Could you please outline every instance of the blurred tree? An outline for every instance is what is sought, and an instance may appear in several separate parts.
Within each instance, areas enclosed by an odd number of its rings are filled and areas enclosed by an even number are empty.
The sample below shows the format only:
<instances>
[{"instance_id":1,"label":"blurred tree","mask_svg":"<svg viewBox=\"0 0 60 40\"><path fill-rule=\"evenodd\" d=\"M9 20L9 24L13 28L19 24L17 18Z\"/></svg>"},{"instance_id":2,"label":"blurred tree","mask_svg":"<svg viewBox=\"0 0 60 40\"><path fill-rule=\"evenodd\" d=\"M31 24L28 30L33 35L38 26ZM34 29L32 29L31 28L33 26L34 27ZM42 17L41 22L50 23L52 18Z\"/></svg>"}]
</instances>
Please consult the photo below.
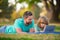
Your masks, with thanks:
<instances>
[{"instance_id":1,"label":"blurred tree","mask_svg":"<svg viewBox=\"0 0 60 40\"><path fill-rule=\"evenodd\" d=\"M31 6L38 3L39 2L41 2L41 0L19 0L20 3L25 2L29 4L29 6Z\"/></svg>"},{"instance_id":2,"label":"blurred tree","mask_svg":"<svg viewBox=\"0 0 60 40\"><path fill-rule=\"evenodd\" d=\"M14 20L18 18L24 17L23 16L24 12L30 9L27 8L23 8L19 11L18 12L17 14L15 9L11 15L11 19ZM24 11L23 12L23 10L24 10Z\"/></svg>"},{"instance_id":3,"label":"blurred tree","mask_svg":"<svg viewBox=\"0 0 60 40\"><path fill-rule=\"evenodd\" d=\"M0 17L4 17L9 18L11 17L11 14L13 10L14 6L12 5L8 7L8 0L0 0L0 10L1 8L2 12L0 12ZM41 1L39 0L19 0L20 3L25 2L27 2L29 4L29 8L33 6L34 5L35 5L39 2ZM40 11L36 11L36 9L38 9L37 7L34 12L35 12L35 16L36 14L37 13ZM16 1L17 0L15 0L15 1Z\"/></svg>"},{"instance_id":4,"label":"blurred tree","mask_svg":"<svg viewBox=\"0 0 60 40\"><path fill-rule=\"evenodd\" d=\"M36 19L38 19L40 15L41 9L38 5L34 4L31 9L31 12L32 10L35 18Z\"/></svg>"},{"instance_id":5,"label":"blurred tree","mask_svg":"<svg viewBox=\"0 0 60 40\"><path fill-rule=\"evenodd\" d=\"M60 8L60 0L19 0L20 3L25 1L26 2L29 4L29 7L35 4L37 4L37 3L42 1L43 2L44 2L46 10L47 10L47 16L50 16L50 20L60 21L59 20Z\"/></svg>"},{"instance_id":6,"label":"blurred tree","mask_svg":"<svg viewBox=\"0 0 60 40\"><path fill-rule=\"evenodd\" d=\"M48 13L47 12L48 17L49 15L51 16L51 20L59 21L60 8L60 0L56 0L56 2L55 0L56 4L54 4L54 0L42 0L42 2L44 2L46 9ZM11 14L14 8L14 6L13 5L9 7L8 6L8 0L0 0L0 17L5 17L10 18L10 14ZM35 5L37 5L38 2L41 2L41 0L19 0L20 3L25 2L26 2L30 5L28 6L31 7ZM39 8L38 7L36 12L36 8L34 12L37 14L39 11L38 12ZM51 14L52 15L50 15L50 14Z\"/></svg>"},{"instance_id":7,"label":"blurred tree","mask_svg":"<svg viewBox=\"0 0 60 40\"><path fill-rule=\"evenodd\" d=\"M5 10L7 9L8 5L8 0L0 0L0 10L2 10L0 13L0 17L3 17L5 15L6 11Z\"/></svg>"},{"instance_id":8,"label":"blurred tree","mask_svg":"<svg viewBox=\"0 0 60 40\"><path fill-rule=\"evenodd\" d=\"M11 16L12 11L13 7L13 5L8 7L8 0L0 0L0 10L2 10L0 13L0 18L10 18Z\"/></svg>"},{"instance_id":9,"label":"blurred tree","mask_svg":"<svg viewBox=\"0 0 60 40\"><path fill-rule=\"evenodd\" d=\"M17 19L19 15L15 12L17 11L15 9L11 15L11 19L13 20Z\"/></svg>"},{"instance_id":10,"label":"blurred tree","mask_svg":"<svg viewBox=\"0 0 60 40\"><path fill-rule=\"evenodd\" d=\"M51 19L50 20L55 20L55 21L59 21L59 14L60 14L60 0L43 0L47 11L48 13L48 16L50 15L51 16ZM51 14L51 15L50 14Z\"/></svg>"},{"instance_id":11,"label":"blurred tree","mask_svg":"<svg viewBox=\"0 0 60 40\"><path fill-rule=\"evenodd\" d=\"M19 12L20 17L23 17L23 15L25 11L29 11L29 8L22 8ZM24 10L24 11L23 12L23 10Z\"/></svg>"},{"instance_id":12,"label":"blurred tree","mask_svg":"<svg viewBox=\"0 0 60 40\"><path fill-rule=\"evenodd\" d=\"M41 0L19 0L20 3L25 2L28 3L30 9L32 9L31 11L33 11L33 14L34 14L35 18L38 18L40 13L40 8L38 7L37 3L41 2ZM37 14L38 13L38 14ZM38 15L38 16L37 16Z\"/></svg>"}]
</instances>

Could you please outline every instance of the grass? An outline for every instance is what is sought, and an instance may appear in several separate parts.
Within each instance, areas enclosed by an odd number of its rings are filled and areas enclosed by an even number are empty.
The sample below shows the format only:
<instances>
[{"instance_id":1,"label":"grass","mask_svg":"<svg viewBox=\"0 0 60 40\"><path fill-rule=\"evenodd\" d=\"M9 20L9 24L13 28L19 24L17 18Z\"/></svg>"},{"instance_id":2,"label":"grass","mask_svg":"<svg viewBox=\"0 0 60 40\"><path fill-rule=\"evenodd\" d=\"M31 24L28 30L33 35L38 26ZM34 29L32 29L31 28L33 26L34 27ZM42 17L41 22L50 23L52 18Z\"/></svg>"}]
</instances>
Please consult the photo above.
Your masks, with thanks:
<instances>
[{"instance_id":1,"label":"grass","mask_svg":"<svg viewBox=\"0 0 60 40\"><path fill-rule=\"evenodd\" d=\"M7 24L11 25L14 23L12 22L0 22L0 26L7 25L5 24L9 25Z\"/></svg>"},{"instance_id":2,"label":"grass","mask_svg":"<svg viewBox=\"0 0 60 40\"><path fill-rule=\"evenodd\" d=\"M60 34L0 34L0 40L60 40ZM55 31L60 32L60 25L56 25L55 30ZM6 23L1 23L3 25Z\"/></svg>"},{"instance_id":3,"label":"grass","mask_svg":"<svg viewBox=\"0 0 60 40\"><path fill-rule=\"evenodd\" d=\"M60 26L58 27L57 25L55 28L55 31L60 32Z\"/></svg>"},{"instance_id":4,"label":"grass","mask_svg":"<svg viewBox=\"0 0 60 40\"><path fill-rule=\"evenodd\" d=\"M0 40L60 40L60 34L55 35L57 34L9 34L11 35L4 34L0 34L1 35L3 36L0 36Z\"/></svg>"}]
</instances>

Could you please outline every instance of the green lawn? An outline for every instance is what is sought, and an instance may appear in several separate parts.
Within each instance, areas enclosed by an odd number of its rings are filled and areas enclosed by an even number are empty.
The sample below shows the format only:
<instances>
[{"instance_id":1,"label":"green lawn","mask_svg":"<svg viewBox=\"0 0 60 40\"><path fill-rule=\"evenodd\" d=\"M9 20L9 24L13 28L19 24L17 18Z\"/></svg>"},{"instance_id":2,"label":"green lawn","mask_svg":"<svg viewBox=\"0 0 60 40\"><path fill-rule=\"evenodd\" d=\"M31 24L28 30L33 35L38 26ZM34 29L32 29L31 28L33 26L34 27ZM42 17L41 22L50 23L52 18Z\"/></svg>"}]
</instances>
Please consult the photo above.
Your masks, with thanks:
<instances>
[{"instance_id":1,"label":"green lawn","mask_svg":"<svg viewBox=\"0 0 60 40\"><path fill-rule=\"evenodd\" d=\"M0 40L60 40L60 34L0 34ZM56 25L55 30L55 31L60 32L60 25Z\"/></svg>"},{"instance_id":2,"label":"green lawn","mask_svg":"<svg viewBox=\"0 0 60 40\"><path fill-rule=\"evenodd\" d=\"M7 34L0 34L1 36L0 35L0 40L60 40L60 34L9 34L11 35Z\"/></svg>"},{"instance_id":3,"label":"green lawn","mask_svg":"<svg viewBox=\"0 0 60 40\"><path fill-rule=\"evenodd\" d=\"M60 32L60 26L56 26L55 29L55 31Z\"/></svg>"}]
</instances>

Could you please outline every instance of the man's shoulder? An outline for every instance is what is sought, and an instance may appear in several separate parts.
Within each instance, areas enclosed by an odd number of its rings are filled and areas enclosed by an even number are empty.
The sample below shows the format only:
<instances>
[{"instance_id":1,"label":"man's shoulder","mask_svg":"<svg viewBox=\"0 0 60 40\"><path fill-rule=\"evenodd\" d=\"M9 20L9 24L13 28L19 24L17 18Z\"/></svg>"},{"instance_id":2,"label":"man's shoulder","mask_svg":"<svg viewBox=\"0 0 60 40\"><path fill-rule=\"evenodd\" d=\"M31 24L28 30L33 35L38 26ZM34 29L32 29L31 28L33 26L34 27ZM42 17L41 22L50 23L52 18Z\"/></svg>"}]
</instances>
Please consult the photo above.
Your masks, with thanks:
<instances>
[{"instance_id":1,"label":"man's shoulder","mask_svg":"<svg viewBox=\"0 0 60 40\"><path fill-rule=\"evenodd\" d=\"M21 18L19 18L15 20L15 23L17 24L21 24L25 21Z\"/></svg>"}]
</instances>

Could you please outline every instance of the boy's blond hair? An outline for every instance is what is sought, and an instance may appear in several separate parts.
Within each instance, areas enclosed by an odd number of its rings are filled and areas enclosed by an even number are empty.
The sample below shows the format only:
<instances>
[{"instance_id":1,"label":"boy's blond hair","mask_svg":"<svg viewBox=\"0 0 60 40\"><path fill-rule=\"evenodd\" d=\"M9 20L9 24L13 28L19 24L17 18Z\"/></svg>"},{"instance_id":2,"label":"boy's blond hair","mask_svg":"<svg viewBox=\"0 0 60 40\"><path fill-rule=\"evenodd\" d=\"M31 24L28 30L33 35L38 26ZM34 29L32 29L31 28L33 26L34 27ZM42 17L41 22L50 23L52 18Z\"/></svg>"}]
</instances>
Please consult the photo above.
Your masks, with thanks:
<instances>
[{"instance_id":1,"label":"boy's blond hair","mask_svg":"<svg viewBox=\"0 0 60 40\"><path fill-rule=\"evenodd\" d=\"M39 26L41 18L42 19L43 19L47 26L49 22L49 21L47 17L45 16L40 16L38 20L37 25Z\"/></svg>"}]
</instances>

